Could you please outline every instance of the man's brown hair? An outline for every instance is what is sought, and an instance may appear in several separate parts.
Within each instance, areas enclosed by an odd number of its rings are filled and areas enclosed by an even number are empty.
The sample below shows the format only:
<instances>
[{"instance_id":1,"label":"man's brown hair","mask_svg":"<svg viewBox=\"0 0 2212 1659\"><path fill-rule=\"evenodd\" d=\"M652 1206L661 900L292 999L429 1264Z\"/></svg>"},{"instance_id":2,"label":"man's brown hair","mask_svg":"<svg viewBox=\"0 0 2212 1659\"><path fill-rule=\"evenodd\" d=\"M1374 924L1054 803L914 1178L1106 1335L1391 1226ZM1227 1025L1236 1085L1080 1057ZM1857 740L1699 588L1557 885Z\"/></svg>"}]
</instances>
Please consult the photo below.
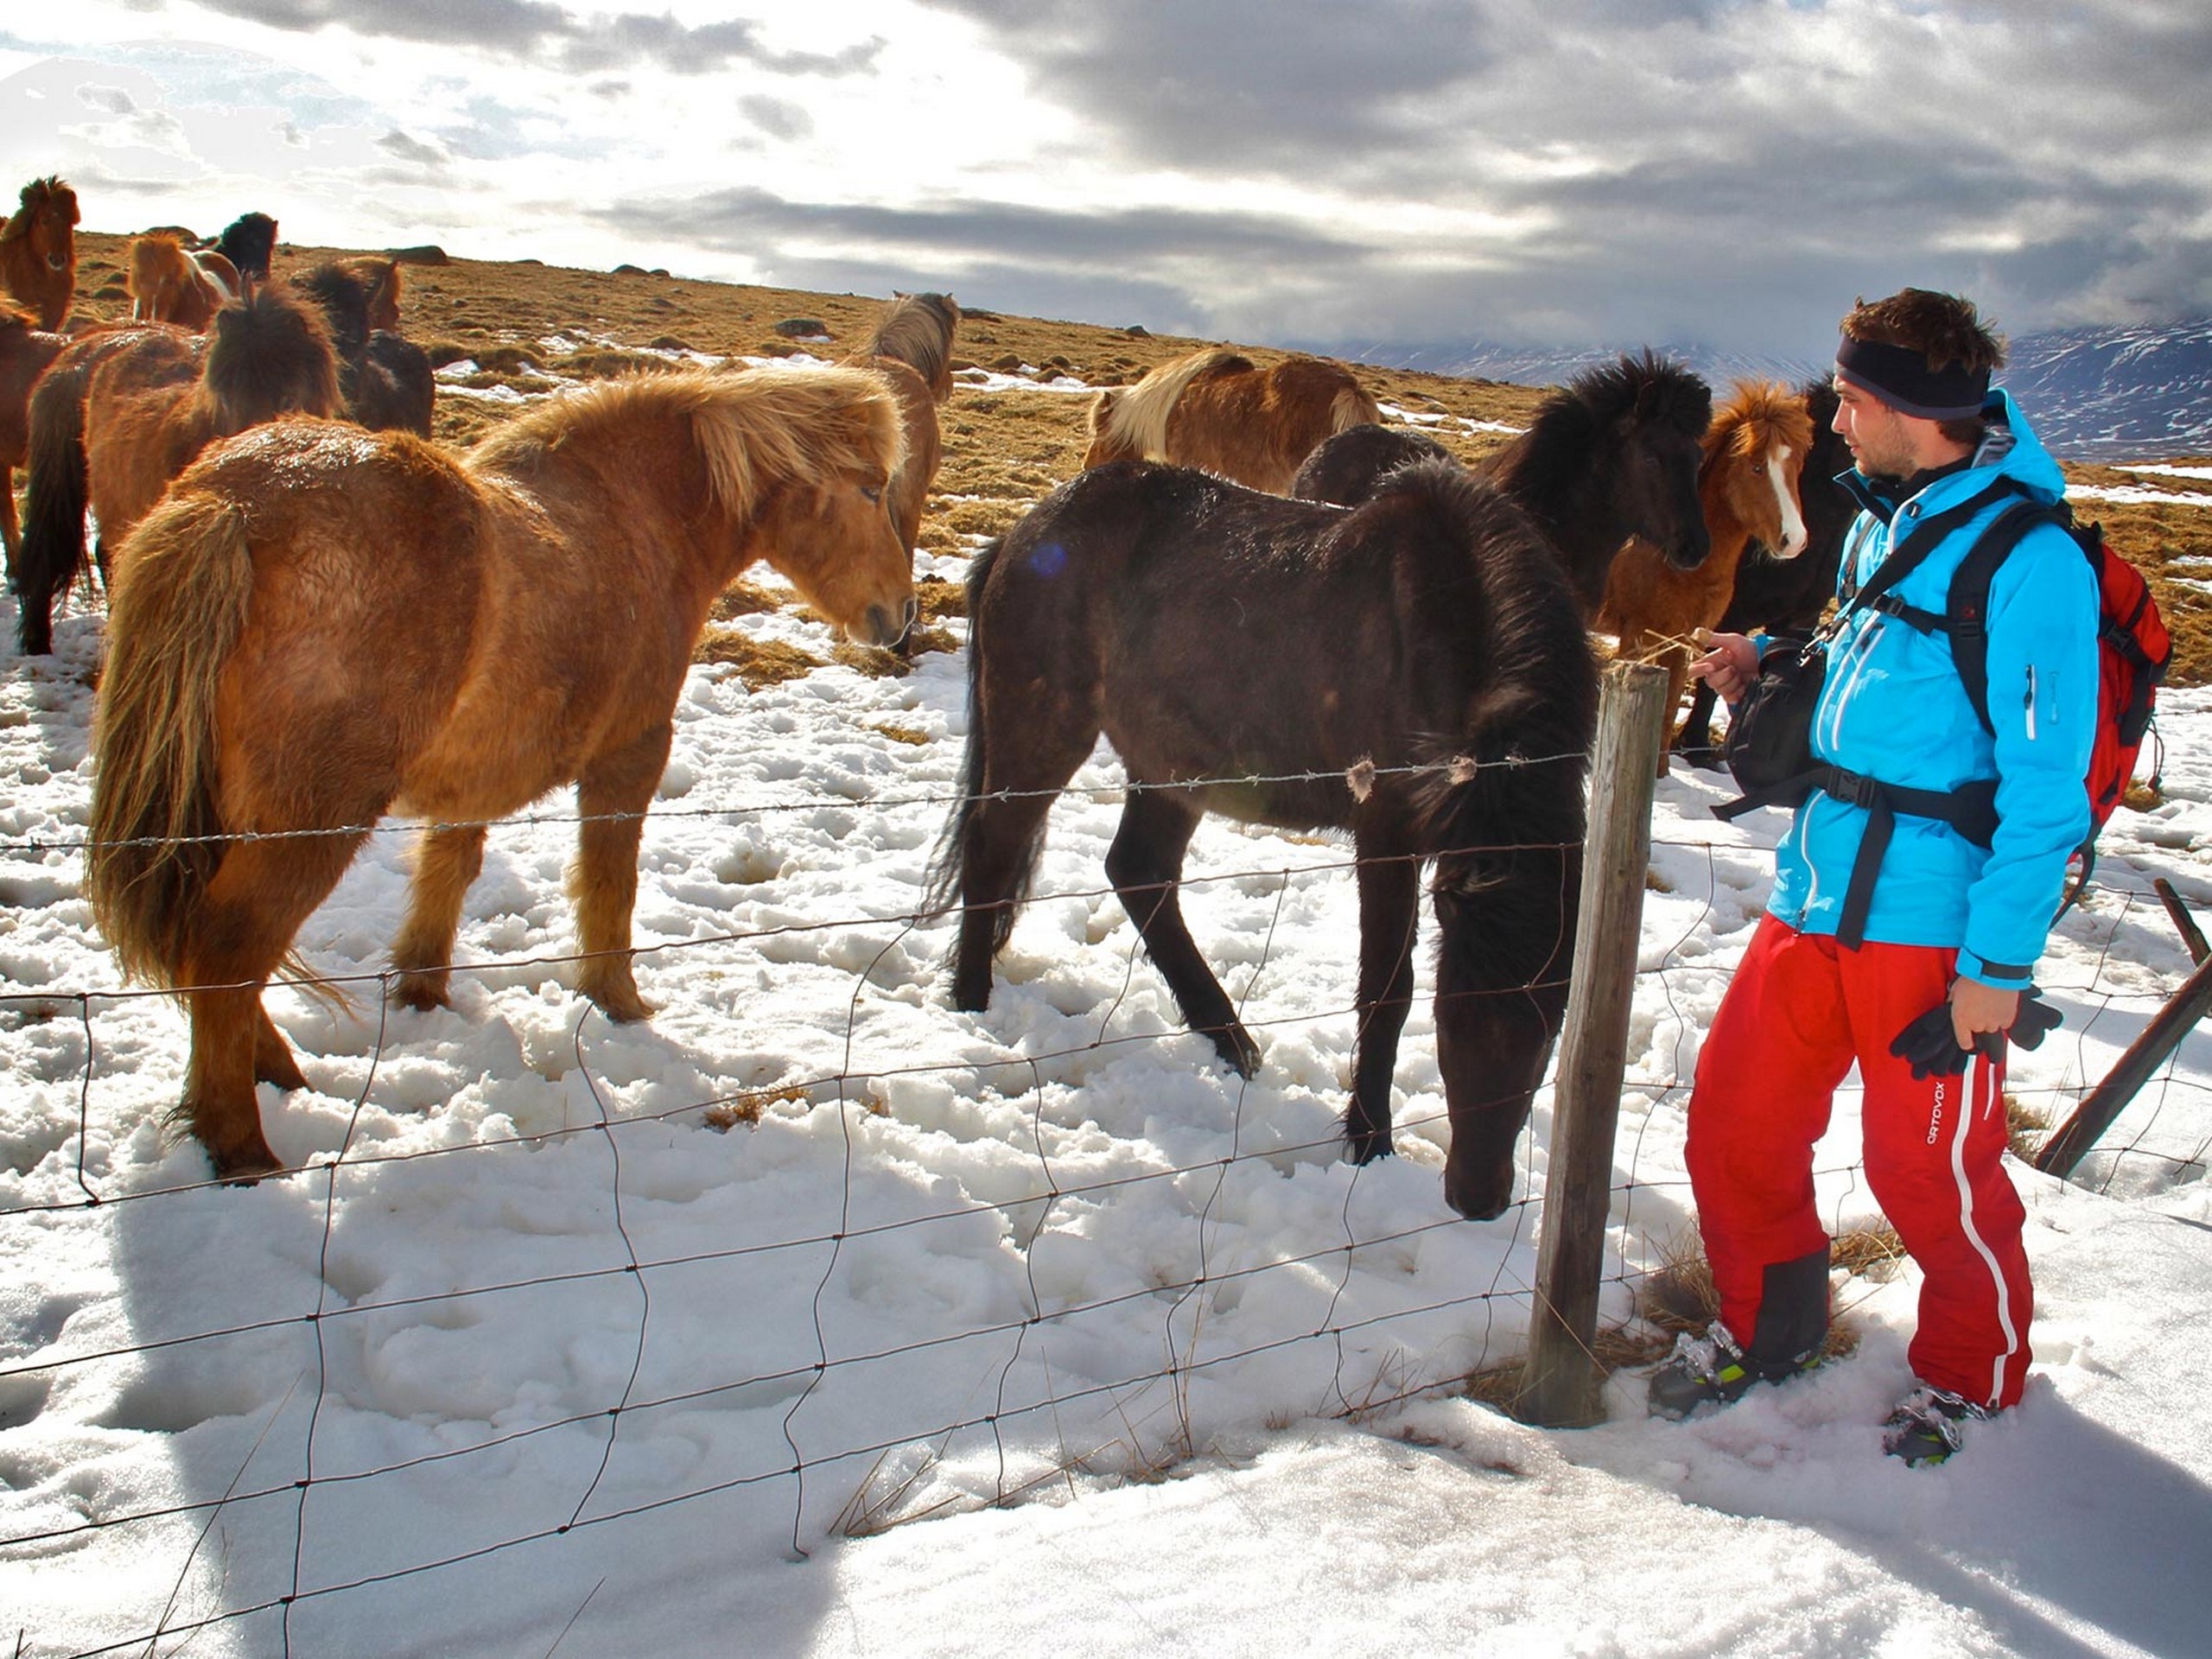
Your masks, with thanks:
<instances>
[{"instance_id":1,"label":"man's brown hair","mask_svg":"<svg viewBox=\"0 0 2212 1659\"><path fill-rule=\"evenodd\" d=\"M1972 372L2000 369L2006 360L2005 340L1982 321L1973 302L1955 295L1908 287L1886 298L1869 302L1861 297L1841 321L1842 333L1852 339L1901 347L1920 353L1930 370L1939 372L1953 366ZM1974 442L1983 424L1977 417L1942 423L1943 435L1957 442Z\"/></svg>"}]
</instances>

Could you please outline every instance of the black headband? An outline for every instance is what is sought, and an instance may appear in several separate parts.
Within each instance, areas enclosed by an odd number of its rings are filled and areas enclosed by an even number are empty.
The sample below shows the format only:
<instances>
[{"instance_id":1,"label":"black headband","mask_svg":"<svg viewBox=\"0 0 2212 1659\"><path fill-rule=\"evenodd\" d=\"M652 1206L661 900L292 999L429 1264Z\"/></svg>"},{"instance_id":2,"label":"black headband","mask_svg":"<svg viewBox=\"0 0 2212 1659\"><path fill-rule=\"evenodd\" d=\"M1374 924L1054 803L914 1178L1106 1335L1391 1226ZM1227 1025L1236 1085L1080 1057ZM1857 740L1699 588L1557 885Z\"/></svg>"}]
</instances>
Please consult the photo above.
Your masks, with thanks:
<instances>
[{"instance_id":1,"label":"black headband","mask_svg":"<svg viewBox=\"0 0 2212 1659\"><path fill-rule=\"evenodd\" d=\"M1991 378L1987 368L1971 371L1955 365L1939 371L1930 369L1923 354L1911 348L1855 338L1847 334L1840 339L1834 360L1839 376L1907 415L1939 421L1968 418L1980 414Z\"/></svg>"}]
</instances>

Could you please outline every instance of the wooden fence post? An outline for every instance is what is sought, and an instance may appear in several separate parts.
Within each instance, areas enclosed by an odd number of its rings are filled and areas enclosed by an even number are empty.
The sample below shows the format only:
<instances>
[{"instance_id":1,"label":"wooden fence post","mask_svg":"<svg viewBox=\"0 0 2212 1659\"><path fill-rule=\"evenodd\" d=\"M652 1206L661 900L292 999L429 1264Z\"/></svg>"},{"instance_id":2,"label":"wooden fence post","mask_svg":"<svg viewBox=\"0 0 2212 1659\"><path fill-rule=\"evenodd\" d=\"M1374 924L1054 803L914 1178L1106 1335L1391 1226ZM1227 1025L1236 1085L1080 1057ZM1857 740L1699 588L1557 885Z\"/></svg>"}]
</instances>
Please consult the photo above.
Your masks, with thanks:
<instances>
[{"instance_id":1,"label":"wooden fence post","mask_svg":"<svg viewBox=\"0 0 2212 1659\"><path fill-rule=\"evenodd\" d=\"M1517 1411L1523 1421L1544 1427L1586 1427L1599 1417L1599 1376L1592 1352L1611 1192L1614 1149L1649 858L1655 768L1666 733L1665 672L1655 665L1619 663L1604 673L1592 774L1592 795L1571 983L1555 1078L1554 1103L1530 1344Z\"/></svg>"},{"instance_id":2,"label":"wooden fence post","mask_svg":"<svg viewBox=\"0 0 2212 1659\"><path fill-rule=\"evenodd\" d=\"M2212 1008L2212 959L2201 963L2058 1132L2040 1149L2033 1161L2036 1169L2065 1179L2165 1058Z\"/></svg>"}]
</instances>

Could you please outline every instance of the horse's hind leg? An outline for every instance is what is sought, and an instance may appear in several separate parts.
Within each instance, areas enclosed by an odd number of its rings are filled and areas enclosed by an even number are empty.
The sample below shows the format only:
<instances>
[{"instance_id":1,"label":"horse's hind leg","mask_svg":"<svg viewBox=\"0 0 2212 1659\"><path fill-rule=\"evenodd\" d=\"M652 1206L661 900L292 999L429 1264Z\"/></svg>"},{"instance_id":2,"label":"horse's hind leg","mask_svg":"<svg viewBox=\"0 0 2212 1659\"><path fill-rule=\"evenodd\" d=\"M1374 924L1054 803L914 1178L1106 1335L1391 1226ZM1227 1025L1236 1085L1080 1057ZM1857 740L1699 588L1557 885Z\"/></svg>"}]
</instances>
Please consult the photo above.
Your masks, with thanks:
<instances>
[{"instance_id":1,"label":"horse's hind leg","mask_svg":"<svg viewBox=\"0 0 2212 1659\"><path fill-rule=\"evenodd\" d=\"M664 722L622 748L596 760L578 776L577 791L581 823L578 857L569 881L583 962L577 980L577 989L617 1023L645 1020L653 1012L637 991L632 963L631 935L644 817L666 766L673 726Z\"/></svg>"},{"instance_id":2,"label":"horse's hind leg","mask_svg":"<svg viewBox=\"0 0 2212 1659\"><path fill-rule=\"evenodd\" d=\"M175 975L190 1017L192 1040L184 1098L175 1115L206 1147L219 1178L246 1182L282 1168L264 1135L254 1088L257 1076L294 1088L305 1081L262 1005L262 988L281 963L296 930L337 882L363 837L359 835L231 843L192 919Z\"/></svg>"},{"instance_id":3,"label":"horse's hind leg","mask_svg":"<svg viewBox=\"0 0 2212 1659\"><path fill-rule=\"evenodd\" d=\"M1357 1004L1359 1014L1352 1093L1344 1128L1347 1153L1353 1161L1363 1164L1391 1152L1390 1090L1399 1039L1408 1014L1413 988L1413 955L1418 924L1420 863L1411 857L1380 855L1363 846L1357 863L1361 951Z\"/></svg>"},{"instance_id":4,"label":"horse's hind leg","mask_svg":"<svg viewBox=\"0 0 2212 1659\"><path fill-rule=\"evenodd\" d=\"M482 824L426 830L416 849L409 915L393 947L393 964L398 971L392 995L402 1005L420 1010L448 1007L449 972L465 893L480 870L486 831Z\"/></svg>"},{"instance_id":5,"label":"horse's hind leg","mask_svg":"<svg viewBox=\"0 0 2212 1659\"><path fill-rule=\"evenodd\" d=\"M1134 785L1128 795L1122 820L1105 861L1109 877L1143 939L1149 955L1168 985L1188 1026L1211 1039L1224 1061L1244 1077L1255 1074L1261 1061L1257 1046L1237 1018L1232 1004L1190 936L1179 910L1179 888L1184 855L1202 814L1184 798Z\"/></svg>"}]
</instances>

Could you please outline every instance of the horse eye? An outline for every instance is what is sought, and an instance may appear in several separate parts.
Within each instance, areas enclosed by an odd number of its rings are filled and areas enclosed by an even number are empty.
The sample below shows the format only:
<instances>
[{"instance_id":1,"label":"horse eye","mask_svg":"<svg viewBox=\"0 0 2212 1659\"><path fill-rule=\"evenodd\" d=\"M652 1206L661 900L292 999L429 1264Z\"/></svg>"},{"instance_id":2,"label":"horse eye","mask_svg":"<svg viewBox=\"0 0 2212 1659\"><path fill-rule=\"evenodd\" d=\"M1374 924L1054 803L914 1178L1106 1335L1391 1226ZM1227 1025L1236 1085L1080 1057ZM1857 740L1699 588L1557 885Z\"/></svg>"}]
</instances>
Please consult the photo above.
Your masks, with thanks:
<instances>
[{"instance_id":1,"label":"horse eye","mask_svg":"<svg viewBox=\"0 0 2212 1659\"><path fill-rule=\"evenodd\" d=\"M863 486L860 487L865 499L873 505L880 505L883 499L884 491L880 486Z\"/></svg>"}]
</instances>

